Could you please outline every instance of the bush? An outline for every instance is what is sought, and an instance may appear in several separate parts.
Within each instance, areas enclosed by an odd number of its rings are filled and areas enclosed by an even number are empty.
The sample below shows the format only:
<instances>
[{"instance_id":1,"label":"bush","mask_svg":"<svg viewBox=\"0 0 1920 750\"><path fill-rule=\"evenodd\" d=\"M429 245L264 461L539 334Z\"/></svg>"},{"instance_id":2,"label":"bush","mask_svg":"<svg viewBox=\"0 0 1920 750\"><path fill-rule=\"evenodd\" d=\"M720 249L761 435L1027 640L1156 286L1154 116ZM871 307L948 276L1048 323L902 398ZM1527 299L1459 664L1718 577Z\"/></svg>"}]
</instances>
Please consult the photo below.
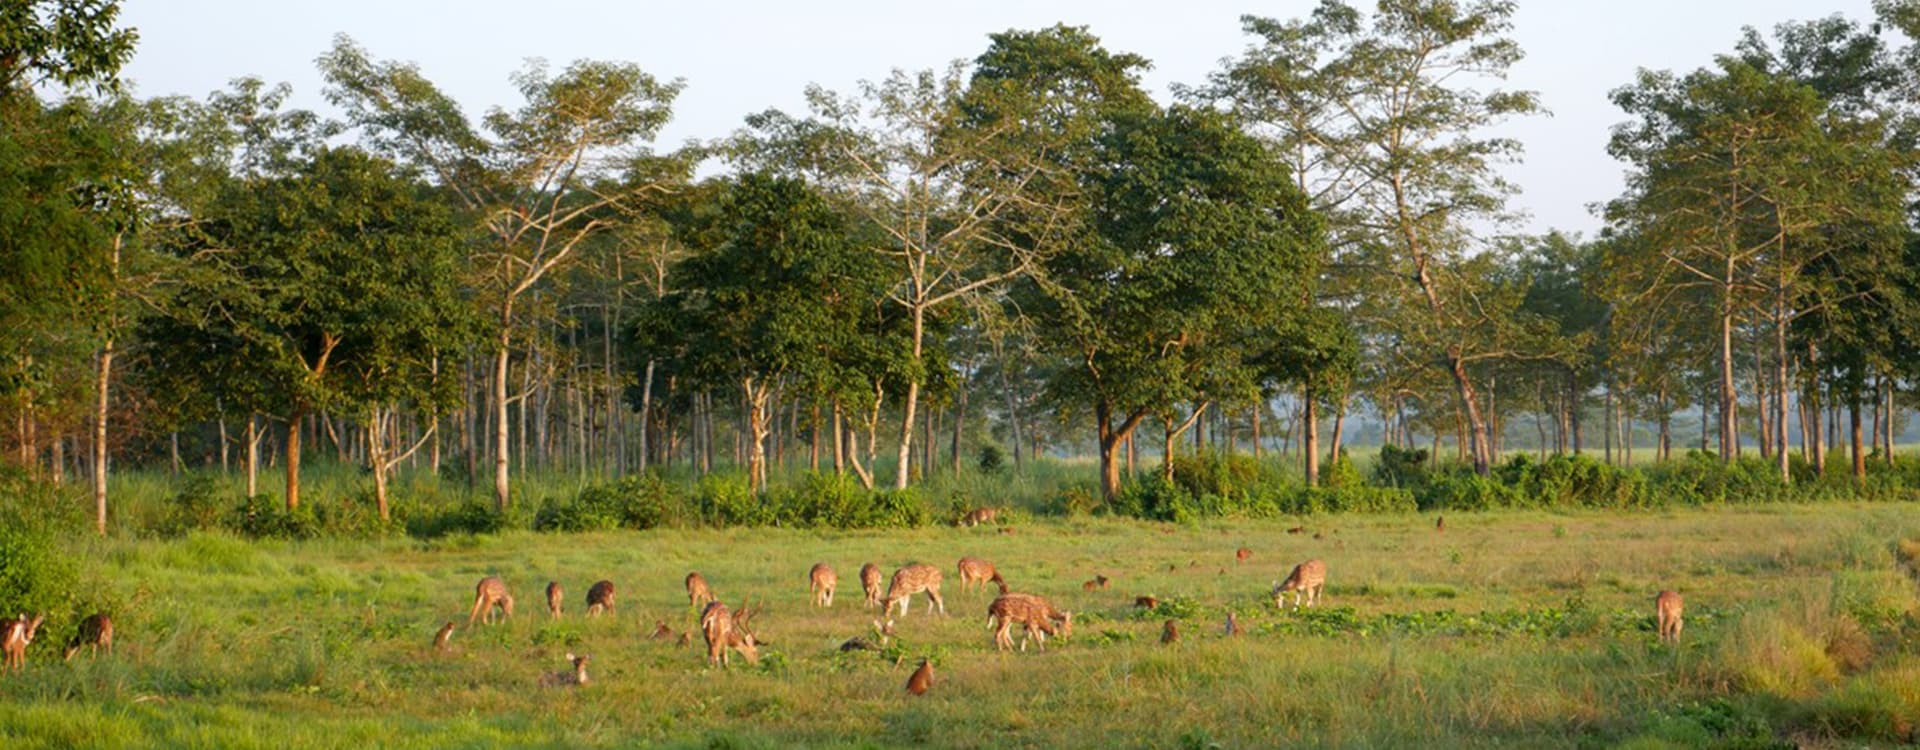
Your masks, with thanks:
<instances>
[{"instance_id":1,"label":"bush","mask_svg":"<svg viewBox=\"0 0 1920 750\"><path fill-rule=\"evenodd\" d=\"M778 519L773 507L751 491L748 480L744 475L714 473L702 478L696 489L696 500L699 514L707 524L715 526L771 526Z\"/></svg>"},{"instance_id":2,"label":"bush","mask_svg":"<svg viewBox=\"0 0 1920 750\"><path fill-rule=\"evenodd\" d=\"M687 513L684 500L674 487L656 473L624 477L616 483L587 487L570 500L545 499L533 519L533 529L541 531L589 531L619 528L649 529L681 522Z\"/></svg>"},{"instance_id":3,"label":"bush","mask_svg":"<svg viewBox=\"0 0 1920 750\"><path fill-rule=\"evenodd\" d=\"M1006 461L1005 451L998 445L993 443L987 443L980 446L976 464L980 472L987 475L996 475L1004 468Z\"/></svg>"},{"instance_id":4,"label":"bush","mask_svg":"<svg viewBox=\"0 0 1920 750\"><path fill-rule=\"evenodd\" d=\"M220 483L215 475L197 472L189 475L182 489L166 503L164 514L155 531L161 535L169 537L181 537L192 531L207 531L222 527L223 518L234 503L220 490Z\"/></svg>"},{"instance_id":5,"label":"bush","mask_svg":"<svg viewBox=\"0 0 1920 750\"><path fill-rule=\"evenodd\" d=\"M1176 456L1173 462L1173 480L1187 493L1194 496L1212 495L1224 498L1241 493L1256 484L1261 474L1259 464L1249 456L1204 452L1194 456Z\"/></svg>"},{"instance_id":6,"label":"bush","mask_svg":"<svg viewBox=\"0 0 1920 750\"><path fill-rule=\"evenodd\" d=\"M1386 443L1381 448L1373 468L1373 481L1377 484L1391 487L1412 488L1424 487L1427 482L1429 454L1426 449L1404 449Z\"/></svg>"},{"instance_id":7,"label":"bush","mask_svg":"<svg viewBox=\"0 0 1920 750\"><path fill-rule=\"evenodd\" d=\"M14 523L0 523L0 612L6 615L57 612L67 611L76 576L73 558L58 546L53 531Z\"/></svg>"},{"instance_id":8,"label":"bush","mask_svg":"<svg viewBox=\"0 0 1920 750\"><path fill-rule=\"evenodd\" d=\"M468 501L430 511L413 511L406 514L404 525L409 535L424 538L433 538L456 533L479 534L494 534L511 527L509 516L499 512L484 502Z\"/></svg>"},{"instance_id":9,"label":"bush","mask_svg":"<svg viewBox=\"0 0 1920 750\"><path fill-rule=\"evenodd\" d=\"M288 511L278 500L266 495L256 495L244 499L227 514L223 521L223 526L239 535L251 538L311 539L321 536L321 525L310 504Z\"/></svg>"}]
</instances>

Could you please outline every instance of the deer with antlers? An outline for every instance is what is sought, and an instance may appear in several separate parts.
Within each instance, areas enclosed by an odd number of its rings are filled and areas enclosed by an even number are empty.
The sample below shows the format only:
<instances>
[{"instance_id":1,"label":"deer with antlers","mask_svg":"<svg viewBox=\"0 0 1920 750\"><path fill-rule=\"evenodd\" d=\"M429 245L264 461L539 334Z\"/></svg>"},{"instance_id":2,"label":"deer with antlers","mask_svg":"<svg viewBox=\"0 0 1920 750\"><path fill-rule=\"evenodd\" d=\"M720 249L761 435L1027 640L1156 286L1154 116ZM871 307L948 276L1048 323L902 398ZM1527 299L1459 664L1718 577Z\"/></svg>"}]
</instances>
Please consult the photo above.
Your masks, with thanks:
<instances>
[{"instance_id":1,"label":"deer with antlers","mask_svg":"<svg viewBox=\"0 0 1920 750\"><path fill-rule=\"evenodd\" d=\"M739 609L730 611L724 604L716 600L708 604L700 619L700 625L708 647L708 659L710 664L724 666L729 665L729 651L737 651L751 663L757 663L759 658L758 646L760 642L750 629L751 618L759 611L743 601Z\"/></svg>"}]
</instances>

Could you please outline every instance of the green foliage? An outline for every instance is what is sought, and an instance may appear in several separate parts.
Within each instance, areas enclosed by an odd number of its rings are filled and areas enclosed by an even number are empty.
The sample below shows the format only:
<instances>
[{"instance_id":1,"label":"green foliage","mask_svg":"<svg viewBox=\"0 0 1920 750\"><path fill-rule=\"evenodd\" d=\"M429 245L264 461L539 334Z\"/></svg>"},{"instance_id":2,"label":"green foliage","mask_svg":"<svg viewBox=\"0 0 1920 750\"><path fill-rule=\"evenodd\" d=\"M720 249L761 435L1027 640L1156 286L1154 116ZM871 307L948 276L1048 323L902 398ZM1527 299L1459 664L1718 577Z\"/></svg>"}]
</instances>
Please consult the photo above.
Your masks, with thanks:
<instances>
[{"instance_id":1,"label":"green foliage","mask_svg":"<svg viewBox=\"0 0 1920 750\"><path fill-rule=\"evenodd\" d=\"M7 617L23 613L65 613L77 579L75 559L62 547L50 530L7 523L0 525L0 613Z\"/></svg>"},{"instance_id":2,"label":"green foliage","mask_svg":"<svg viewBox=\"0 0 1920 750\"><path fill-rule=\"evenodd\" d=\"M981 445L976 458L976 467L983 475L996 475L1005 468L1006 460L1006 452L998 444L989 442Z\"/></svg>"},{"instance_id":3,"label":"green foliage","mask_svg":"<svg viewBox=\"0 0 1920 750\"><path fill-rule=\"evenodd\" d=\"M624 477L617 483L588 487L569 500L547 498L534 516L532 528L541 531L589 531L619 528L644 529L683 524L691 512L678 489L656 473Z\"/></svg>"},{"instance_id":4,"label":"green foliage","mask_svg":"<svg viewBox=\"0 0 1920 750\"><path fill-rule=\"evenodd\" d=\"M1382 444L1373 466L1373 481L1379 484L1393 487L1414 488L1423 487L1427 483L1429 454L1426 449L1404 449L1391 444Z\"/></svg>"}]
</instances>

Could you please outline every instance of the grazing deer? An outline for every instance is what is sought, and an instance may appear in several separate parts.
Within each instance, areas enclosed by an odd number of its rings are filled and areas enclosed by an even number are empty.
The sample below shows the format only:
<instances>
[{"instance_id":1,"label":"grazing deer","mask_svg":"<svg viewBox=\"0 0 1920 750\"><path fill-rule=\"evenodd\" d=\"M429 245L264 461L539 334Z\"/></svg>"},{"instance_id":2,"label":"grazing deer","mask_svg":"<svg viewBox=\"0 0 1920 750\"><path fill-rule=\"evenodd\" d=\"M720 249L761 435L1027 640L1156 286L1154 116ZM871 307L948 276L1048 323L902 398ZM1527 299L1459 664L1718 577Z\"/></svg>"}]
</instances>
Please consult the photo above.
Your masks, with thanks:
<instances>
[{"instance_id":1,"label":"grazing deer","mask_svg":"<svg viewBox=\"0 0 1920 750\"><path fill-rule=\"evenodd\" d=\"M1083 583L1083 591L1105 590L1109 587L1110 579L1104 575L1096 574L1095 578Z\"/></svg>"},{"instance_id":2,"label":"grazing deer","mask_svg":"<svg viewBox=\"0 0 1920 750\"><path fill-rule=\"evenodd\" d=\"M469 626L478 618L485 624L492 624L495 607L501 611L503 620L511 617L514 601L502 579L496 576L489 576L480 580L476 587L476 598L470 615Z\"/></svg>"},{"instance_id":3,"label":"grazing deer","mask_svg":"<svg viewBox=\"0 0 1920 750\"><path fill-rule=\"evenodd\" d=\"M1236 564L1244 563L1251 558L1253 551L1246 547L1240 547L1235 554Z\"/></svg>"},{"instance_id":4,"label":"grazing deer","mask_svg":"<svg viewBox=\"0 0 1920 750\"><path fill-rule=\"evenodd\" d=\"M961 524L967 527L973 527L983 523L994 522L999 511L995 508L985 507L968 512L963 518Z\"/></svg>"},{"instance_id":5,"label":"grazing deer","mask_svg":"<svg viewBox=\"0 0 1920 750\"><path fill-rule=\"evenodd\" d=\"M757 612L744 602L737 611L729 611L724 604L716 600L708 604L701 617L700 623L708 648L708 657L710 664L725 666L729 663L729 651L738 651L751 663L757 663L759 642L750 629L750 618Z\"/></svg>"},{"instance_id":6,"label":"grazing deer","mask_svg":"<svg viewBox=\"0 0 1920 750\"><path fill-rule=\"evenodd\" d=\"M1177 621L1170 619L1165 622L1161 636L1160 643L1164 645L1170 645L1179 641L1180 637L1180 633L1177 626Z\"/></svg>"},{"instance_id":7,"label":"grazing deer","mask_svg":"<svg viewBox=\"0 0 1920 750\"><path fill-rule=\"evenodd\" d=\"M993 564L979 558L968 556L960 559L957 566L963 593L972 588L984 588L985 583L992 582L1005 588L1005 581Z\"/></svg>"},{"instance_id":8,"label":"grazing deer","mask_svg":"<svg viewBox=\"0 0 1920 750\"><path fill-rule=\"evenodd\" d=\"M873 622L873 626L879 638L882 645L888 643L895 634L894 620L888 618L883 622L877 619Z\"/></svg>"},{"instance_id":9,"label":"grazing deer","mask_svg":"<svg viewBox=\"0 0 1920 750\"><path fill-rule=\"evenodd\" d=\"M604 612L612 612L615 605L615 588L613 582L606 580L601 580L592 585L587 594L587 616L595 617Z\"/></svg>"},{"instance_id":10,"label":"grazing deer","mask_svg":"<svg viewBox=\"0 0 1920 750\"><path fill-rule=\"evenodd\" d=\"M923 658L918 668L913 672L908 681L905 688L908 693L916 696L925 694L933 684L933 671L928 658Z\"/></svg>"},{"instance_id":11,"label":"grazing deer","mask_svg":"<svg viewBox=\"0 0 1920 750\"><path fill-rule=\"evenodd\" d=\"M817 606L831 607L834 593L837 586L837 575L831 567L823 562L814 564L809 572L810 590L812 597L812 605Z\"/></svg>"},{"instance_id":12,"label":"grazing deer","mask_svg":"<svg viewBox=\"0 0 1920 750\"><path fill-rule=\"evenodd\" d=\"M550 617L556 619L561 618L564 598L564 592L560 584L556 581L550 581L547 585L545 590Z\"/></svg>"},{"instance_id":13,"label":"grazing deer","mask_svg":"<svg viewBox=\"0 0 1920 750\"><path fill-rule=\"evenodd\" d=\"M443 652L448 651L451 637L455 629L455 625L453 621L447 621L438 631L433 640L433 647L435 651Z\"/></svg>"},{"instance_id":14,"label":"grazing deer","mask_svg":"<svg viewBox=\"0 0 1920 750\"><path fill-rule=\"evenodd\" d=\"M882 590L881 588L882 576L881 568L872 562L866 562L860 569L859 576L865 595L865 606L880 606Z\"/></svg>"},{"instance_id":15,"label":"grazing deer","mask_svg":"<svg viewBox=\"0 0 1920 750\"><path fill-rule=\"evenodd\" d=\"M1136 607L1149 610L1157 608L1159 603L1156 597L1152 596L1137 596L1134 603Z\"/></svg>"},{"instance_id":16,"label":"grazing deer","mask_svg":"<svg viewBox=\"0 0 1920 750\"><path fill-rule=\"evenodd\" d=\"M543 676L541 684L547 687L575 687L587 684L590 680L585 669L590 657L583 655L577 656L572 653L568 653L564 656L573 666L572 670L549 673Z\"/></svg>"},{"instance_id":17,"label":"grazing deer","mask_svg":"<svg viewBox=\"0 0 1920 750\"><path fill-rule=\"evenodd\" d=\"M88 646L92 649L90 655L97 657L100 648L105 647L110 655L112 651L112 643L114 626L109 616L104 613L97 613L84 619L79 623L76 634L69 640L64 653L64 659L71 660L81 646Z\"/></svg>"},{"instance_id":18,"label":"grazing deer","mask_svg":"<svg viewBox=\"0 0 1920 750\"><path fill-rule=\"evenodd\" d=\"M929 599L929 614L937 609L944 616L944 603L938 591L943 577L939 568L921 563L913 563L898 569L892 578L883 600L882 613L890 612L895 602L899 603L902 617L910 613L910 599L912 595L924 591Z\"/></svg>"},{"instance_id":19,"label":"grazing deer","mask_svg":"<svg viewBox=\"0 0 1920 750\"><path fill-rule=\"evenodd\" d=\"M685 585L689 598L691 607L699 609L716 600L705 578L696 571L688 574L685 580Z\"/></svg>"},{"instance_id":20,"label":"grazing deer","mask_svg":"<svg viewBox=\"0 0 1920 750\"><path fill-rule=\"evenodd\" d=\"M1310 559L1294 567L1287 578L1283 581L1276 583L1271 593L1274 598L1277 607L1283 608L1284 594L1288 592L1294 592L1294 605L1297 610L1300 606L1303 594L1308 607L1316 604L1324 585L1326 574L1326 564L1318 559Z\"/></svg>"},{"instance_id":21,"label":"grazing deer","mask_svg":"<svg viewBox=\"0 0 1920 750\"><path fill-rule=\"evenodd\" d=\"M1671 590L1663 590L1655 597L1657 626L1660 640L1664 642L1677 642L1680 637L1683 624L1682 616L1684 603L1681 594Z\"/></svg>"},{"instance_id":22,"label":"grazing deer","mask_svg":"<svg viewBox=\"0 0 1920 750\"><path fill-rule=\"evenodd\" d=\"M994 639L997 647L1004 651L1013 648L1009 630L1014 623L1023 624L1023 635L1019 650L1024 652L1028 639L1037 639L1043 651L1046 636L1058 633L1065 637L1071 636L1071 613L1060 611L1044 598L1028 594L1005 594L993 600L988 609L988 622L995 630Z\"/></svg>"},{"instance_id":23,"label":"grazing deer","mask_svg":"<svg viewBox=\"0 0 1920 750\"><path fill-rule=\"evenodd\" d=\"M1446 527L1444 520L1444 516L1437 516L1435 527L1436 532L1445 533Z\"/></svg>"},{"instance_id":24,"label":"grazing deer","mask_svg":"<svg viewBox=\"0 0 1920 750\"><path fill-rule=\"evenodd\" d=\"M26 647L34 640L38 628L44 620L44 614L37 615L30 619L22 614L17 618L0 622L0 650L4 651L6 668L10 671L17 671L24 668Z\"/></svg>"}]
</instances>

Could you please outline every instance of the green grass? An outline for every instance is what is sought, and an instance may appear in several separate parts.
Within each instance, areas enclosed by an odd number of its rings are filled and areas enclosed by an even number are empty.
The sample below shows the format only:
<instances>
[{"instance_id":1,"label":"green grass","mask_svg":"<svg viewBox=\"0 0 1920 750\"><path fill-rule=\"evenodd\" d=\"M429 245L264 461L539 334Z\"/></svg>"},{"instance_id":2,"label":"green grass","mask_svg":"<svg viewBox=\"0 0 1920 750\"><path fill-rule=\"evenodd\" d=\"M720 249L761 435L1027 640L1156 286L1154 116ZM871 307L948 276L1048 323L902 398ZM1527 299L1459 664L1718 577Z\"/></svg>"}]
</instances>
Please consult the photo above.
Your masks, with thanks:
<instances>
[{"instance_id":1,"label":"green grass","mask_svg":"<svg viewBox=\"0 0 1920 750\"><path fill-rule=\"evenodd\" d=\"M1900 540L1920 537L1920 515L1905 505L1821 504L1629 514L1502 513L1449 516L1444 534L1423 516L1351 516L1173 526L1114 520L1015 519L1009 532L941 527L885 532L684 529L580 535L455 536L436 540L249 542L219 534L73 541L84 597L109 603L119 631L114 656L61 663L57 652L75 623L50 619L24 673L0 678L0 740L17 747L627 747L893 747L1638 746L1892 745L1908 739L1920 720L1920 656L1912 647L1920 596L1894 554ZM914 559L951 567L965 553L995 561L1016 589L1044 594L1075 613L1075 637L1042 653L997 654L983 620L987 596L945 585L948 617L928 616L919 597L890 656L836 651L843 639L871 632L854 574L864 560L891 569ZM680 579L698 568L728 602L765 601L757 630L771 644L760 667L707 668L702 650L646 640L657 619L683 631L693 626ZM1267 590L1295 561L1323 557L1331 569L1324 607L1306 614L1274 610ZM519 598L516 616L504 626L465 627L475 581L502 574ZM1688 623L1678 649L1655 643L1650 600L1663 587L1686 594ZM831 611L809 608L805 572L817 560L835 565L845 585ZM592 684L577 690L538 687L568 651L591 653ZM581 617L587 585L604 576L618 584L618 614L590 622ZM921 655L933 658L938 680L930 695L912 699L900 689ZM550 622L539 599L549 578L567 587L569 617ZM449 618L460 624L449 655L430 651L431 635ZM1167 616L1183 618L1184 642L1164 648L1156 640ZM1249 632L1231 640L1219 634L1229 609ZM1084 592L1079 584L1099 572L1114 579L1110 591ZM1161 597L1162 612L1135 611L1134 596ZM1239 546L1255 551L1249 564L1233 562Z\"/></svg>"}]
</instances>

